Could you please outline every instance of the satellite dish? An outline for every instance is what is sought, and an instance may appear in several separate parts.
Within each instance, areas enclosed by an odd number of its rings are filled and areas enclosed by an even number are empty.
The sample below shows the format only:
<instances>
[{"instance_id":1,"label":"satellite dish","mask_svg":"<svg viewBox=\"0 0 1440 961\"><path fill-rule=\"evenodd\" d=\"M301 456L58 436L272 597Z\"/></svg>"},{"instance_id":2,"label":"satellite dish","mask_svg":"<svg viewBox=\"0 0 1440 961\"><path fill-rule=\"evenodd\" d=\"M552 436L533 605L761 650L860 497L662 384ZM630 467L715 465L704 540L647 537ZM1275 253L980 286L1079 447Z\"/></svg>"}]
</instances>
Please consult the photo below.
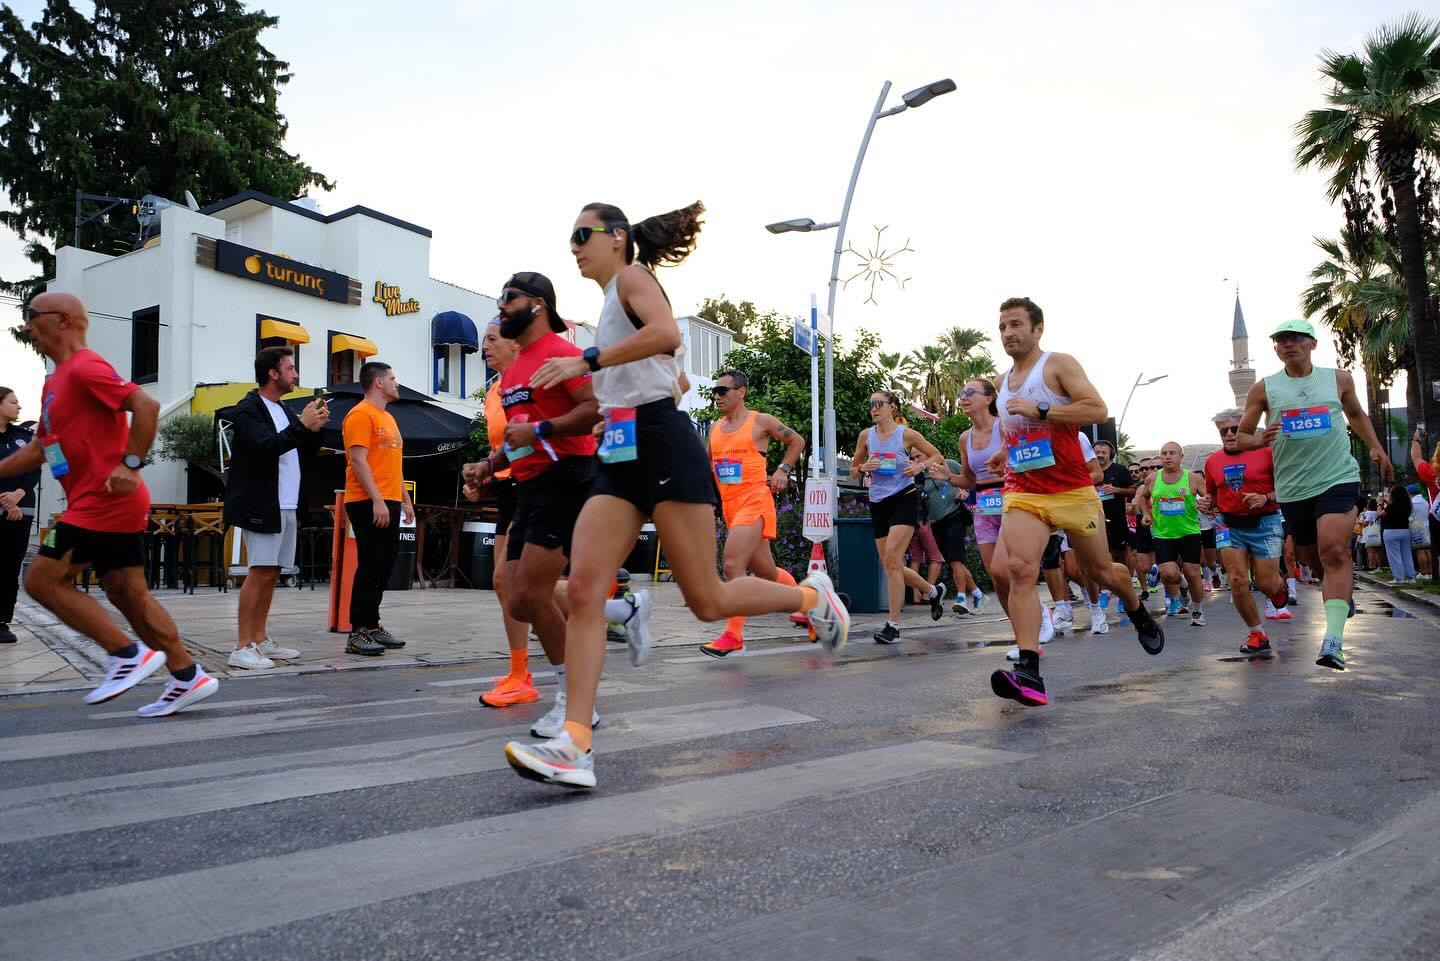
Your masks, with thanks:
<instances>
[{"instance_id":1,"label":"satellite dish","mask_svg":"<svg viewBox=\"0 0 1440 961\"><path fill-rule=\"evenodd\" d=\"M192 192L187 189L184 192L185 201L190 210L199 212L200 206Z\"/></svg>"}]
</instances>

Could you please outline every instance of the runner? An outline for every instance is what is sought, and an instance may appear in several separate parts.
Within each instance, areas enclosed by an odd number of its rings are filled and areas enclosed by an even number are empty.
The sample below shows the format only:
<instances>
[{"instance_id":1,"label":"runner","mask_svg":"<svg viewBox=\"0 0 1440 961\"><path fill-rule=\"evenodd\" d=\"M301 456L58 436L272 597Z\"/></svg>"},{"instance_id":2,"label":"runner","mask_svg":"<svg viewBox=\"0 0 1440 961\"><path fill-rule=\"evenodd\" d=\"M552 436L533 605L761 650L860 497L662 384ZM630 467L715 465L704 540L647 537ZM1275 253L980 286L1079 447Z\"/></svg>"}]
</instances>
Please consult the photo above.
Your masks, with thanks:
<instances>
[{"instance_id":1,"label":"runner","mask_svg":"<svg viewBox=\"0 0 1440 961\"><path fill-rule=\"evenodd\" d=\"M1120 597L1147 653L1157 654L1163 649L1164 633L1139 600L1125 569L1110 562L1099 499L1076 437L1078 427L1103 421L1107 415L1105 404L1073 356L1043 351L1039 343L1045 329L1041 308L1028 298L1011 298L1001 304L999 328L1003 347L1015 364L1000 385L998 402L1006 449L990 456L991 470L1005 466L1004 518L994 562L1007 572L1010 614L1021 652L1014 670L996 670L990 679L993 693L1031 706L1049 703L1039 671L1040 612L1036 586L1041 554L1053 528L1068 533L1081 570Z\"/></svg>"},{"instance_id":2,"label":"runner","mask_svg":"<svg viewBox=\"0 0 1440 961\"><path fill-rule=\"evenodd\" d=\"M778 532L774 495L788 487L793 469L803 453L806 439L771 415L748 410L744 404L748 393L748 376L742 371L727 371L716 376L713 392L715 406L724 416L710 428L709 449L727 531L723 562L726 580L744 577L747 570L757 577L796 587L793 575L777 566L770 547ZM729 618L721 635L714 641L701 647L702 653L719 658L744 652L743 629L745 618L739 615ZM766 449L772 439L787 445L776 471L767 478Z\"/></svg>"},{"instance_id":3,"label":"runner","mask_svg":"<svg viewBox=\"0 0 1440 961\"><path fill-rule=\"evenodd\" d=\"M0 462L0 477L21 476L46 464L64 489L68 506L44 537L24 581L27 594L71 628L97 642L109 655L105 680L83 698L86 704L98 704L119 696L163 666L172 676L158 699L137 709L141 718L173 715L216 693L220 684L190 657L167 610L149 594L144 574L144 536L151 500L139 472L156 433L160 404L143 389L122 377L99 354L85 346L89 320L84 303L69 293L42 293L26 306L24 331L38 350L56 365L43 384L38 443L29 444ZM75 578L88 566L94 568L107 597L139 637L131 641L99 603L75 586Z\"/></svg>"},{"instance_id":4,"label":"runner","mask_svg":"<svg viewBox=\"0 0 1440 961\"><path fill-rule=\"evenodd\" d=\"M960 395L960 408L973 425L961 435L959 446L963 477L949 477L950 482L971 489L972 511L975 535L983 566L990 576L999 602L1008 615L1008 601L1003 574L992 562L1000 530L1003 507L1003 474L991 469L988 462L1002 447L1003 437L998 418L996 386L989 380L979 378L967 381ZM981 613L985 598L984 593L971 592L972 613Z\"/></svg>"},{"instance_id":5,"label":"runner","mask_svg":"<svg viewBox=\"0 0 1440 961\"><path fill-rule=\"evenodd\" d=\"M1199 517L1201 540L1201 584L1209 593L1218 592L1221 586L1220 567L1218 559L1217 544L1216 519L1213 513L1201 509ZM1203 476L1203 464L1200 472Z\"/></svg>"},{"instance_id":6,"label":"runner","mask_svg":"<svg viewBox=\"0 0 1440 961\"><path fill-rule=\"evenodd\" d=\"M1137 466L1126 467L1115 461L1115 446L1107 440L1100 440L1093 446L1101 472L1101 482L1097 489L1102 503L1102 511L1105 515L1107 539L1112 561L1123 565L1130 571L1134 565L1133 534L1127 514L1127 505L1139 487ZM1102 592L1098 622L1092 617L1092 633L1108 633L1108 627L1104 612L1109 602L1109 592Z\"/></svg>"},{"instance_id":7,"label":"runner","mask_svg":"<svg viewBox=\"0 0 1440 961\"><path fill-rule=\"evenodd\" d=\"M1348 541L1355 517L1359 485L1359 467L1350 453L1350 440L1340 416L1369 448L1371 459L1378 462L1383 479L1393 477L1393 468L1357 398L1352 377L1347 371L1315 367L1310 358L1317 343L1313 326L1303 319L1282 322L1270 336L1284 368L1256 383L1250 390L1239 430L1239 449L1254 449L1269 444L1273 449L1276 492L1300 561L1324 572L1322 589L1326 619L1325 634L1316 664L1344 671L1343 636L1353 594L1353 570ZM1268 419L1263 435L1256 433L1262 415Z\"/></svg>"},{"instance_id":8,"label":"runner","mask_svg":"<svg viewBox=\"0 0 1440 961\"><path fill-rule=\"evenodd\" d=\"M1135 550L1134 570L1142 601L1147 600L1152 589L1158 586L1159 575L1152 532L1149 527L1143 524L1137 502L1132 498L1128 505L1129 517L1133 522L1132 532L1134 536ZM1159 470L1158 459L1146 458L1141 461L1136 488L1136 493L1146 480Z\"/></svg>"},{"instance_id":9,"label":"runner","mask_svg":"<svg viewBox=\"0 0 1440 961\"><path fill-rule=\"evenodd\" d=\"M1233 604L1249 632L1242 652L1267 658L1273 651L1250 591L1251 576L1276 613L1273 619L1290 620L1292 616L1286 608L1286 589L1278 567L1283 550L1283 530L1274 488L1272 451L1268 448L1246 451L1239 450L1238 433L1243 411L1231 408L1216 415L1213 420L1221 434L1223 449L1209 456L1204 466L1205 494L1200 503L1201 510L1219 510L1224 526L1218 537L1220 556L1228 574Z\"/></svg>"},{"instance_id":10,"label":"runner","mask_svg":"<svg viewBox=\"0 0 1440 961\"><path fill-rule=\"evenodd\" d=\"M875 425L859 434L850 470L851 479L858 479L862 473L869 475L869 497L872 531L886 579L889 620L872 636L877 644L894 644L900 641L899 623L907 586L916 589L930 604L932 621L943 617L944 584L932 585L903 565L904 553L913 536L918 522L918 492L913 478L925 470L926 463L944 460L926 438L907 426L899 396L891 390L876 391L868 403ZM925 460L912 460L907 451L920 450Z\"/></svg>"},{"instance_id":11,"label":"runner","mask_svg":"<svg viewBox=\"0 0 1440 961\"><path fill-rule=\"evenodd\" d=\"M507 762L524 778L575 787L596 786L590 721L605 654L605 600L614 574L631 550L646 518L652 516L678 584L694 616L705 621L783 611L806 611L818 640L832 652L847 640L849 616L825 574L811 574L797 589L750 576L722 583L716 569L714 509L719 497L706 452L689 418L677 409L678 365L675 354L684 343L670 305L652 270L682 262L694 248L702 206L698 204L631 225L622 211L610 205L590 204L579 215L569 242L581 274L604 290L595 346L576 357L551 357L530 380L542 390L594 371L594 391L606 421L597 479L577 521L568 591L570 610L566 638L569 699L563 731L539 746L510 741L506 748Z\"/></svg>"},{"instance_id":12,"label":"runner","mask_svg":"<svg viewBox=\"0 0 1440 961\"><path fill-rule=\"evenodd\" d=\"M596 444L592 429L598 421L598 406L588 371L542 385L535 373L551 358L579 358L580 350L559 335L568 329L557 311L553 284L542 274L521 271L508 279L500 295L499 336L515 341L519 351L501 376L501 402L506 423L502 449L465 468L466 483L478 487L508 464L516 484L516 503L509 530L502 579L507 591L506 606L511 617L533 627L558 680L555 704L530 730L536 737L555 738L564 724L568 699L566 613L556 600L556 586L570 559L576 521L594 479ZM651 595L643 591L612 603L617 610L605 610L607 618L624 622L633 662L638 666L648 656ZM589 717L592 728L601 721L592 706Z\"/></svg>"},{"instance_id":13,"label":"runner","mask_svg":"<svg viewBox=\"0 0 1440 961\"><path fill-rule=\"evenodd\" d=\"M947 459L926 463L927 472L919 476L924 513L929 522L932 536L945 563L949 566L956 593L951 611L957 615L967 615L978 611L980 604L970 600L978 596L983 600L983 595L965 563L967 530L971 523L971 512L965 507L963 491L964 467L956 459Z\"/></svg>"},{"instance_id":14,"label":"runner","mask_svg":"<svg viewBox=\"0 0 1440 961\"><path fill-rule=\"evenodd\" d=\"M1191 471L1183 466L1183 448L1176 442L1168 442L1161 447L1162 470L1148 478L1137 495L1137 504L1143 513L1142 522L1152 530L1161 579L1167 596L1166 614L1173 617L1181 615L1183 606L1179 594L1182 572L1189 589L1191 626L1205 626L1202 603L1206 595L1200 568L1202 544L1198 503L1199 492L1205 489L1204 479L1199 472Z\"/></svg>"},{"instance_id":15,"label":"runner","mask_svg":"<svg viewBox=\"0 0 1440 961\"><path fill-rule=\"evenodd\" d=\"M10 628L18 593L20 575L27 552L35 517L36 491L41 473L36 469L14 478L10 483L0 486L0 643L13 644L19 640ZM21 408L17 395L9 387L0 387L0 459L23 449L35 440L34 432L18 424Z\"/></svg>"}]
</instances>

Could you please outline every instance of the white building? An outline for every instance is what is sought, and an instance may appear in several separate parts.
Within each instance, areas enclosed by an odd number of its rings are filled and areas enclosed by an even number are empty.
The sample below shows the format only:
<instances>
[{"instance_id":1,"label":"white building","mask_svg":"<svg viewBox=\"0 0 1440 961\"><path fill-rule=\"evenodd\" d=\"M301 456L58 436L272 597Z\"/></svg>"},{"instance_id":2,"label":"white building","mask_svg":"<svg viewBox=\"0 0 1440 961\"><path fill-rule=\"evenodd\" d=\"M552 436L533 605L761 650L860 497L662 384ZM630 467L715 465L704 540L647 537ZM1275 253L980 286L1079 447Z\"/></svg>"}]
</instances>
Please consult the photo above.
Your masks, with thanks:
<instances>
[{"instance_id":1,"label":"white building","mask_svg":"<svg viewBox=\"0 0 1440 961\"><path fill-rule=\"evenodd\" d=\"M734 344L734 333L728 328L714 324L693 315L676 317L681 332L684 346L682 365L691 385L679 406L688 413L708 406L709 402L700 391L714 386L714 374L725 367L726 359ZM581 321L575 325L574 340L582 349L595 344L596 332L593 324Z\"/></svg>"},{"instance_id":2,"label":"white building","mask_svg":"<svg viewBox=\"0 0 1440 961\"><path fill-rule=\"evenodd\" d=\"M469 417L479 406L467 398L484 385L485 368L478 350L480 329L497 311L495 298L432 278L429 273L431 231L361 206L323 215L309 201L287 202L251 191L195 211L176 205L160 211L161 231L142 248L116 257L66 246L57 252L56 275L47 289L75 293L91 312L89 345L160 401L163 419L178 412L210 412L231 405L254 386L253 359L261 345L288 344L295 347L303 392L357 381L360 365L370 357L391 364L402 383ZM185 500L184 465L158 462L146 468L145 480L156 503ZM43 485L42 517L59 509L59 485Z\"/></svg>"}]
</instances>

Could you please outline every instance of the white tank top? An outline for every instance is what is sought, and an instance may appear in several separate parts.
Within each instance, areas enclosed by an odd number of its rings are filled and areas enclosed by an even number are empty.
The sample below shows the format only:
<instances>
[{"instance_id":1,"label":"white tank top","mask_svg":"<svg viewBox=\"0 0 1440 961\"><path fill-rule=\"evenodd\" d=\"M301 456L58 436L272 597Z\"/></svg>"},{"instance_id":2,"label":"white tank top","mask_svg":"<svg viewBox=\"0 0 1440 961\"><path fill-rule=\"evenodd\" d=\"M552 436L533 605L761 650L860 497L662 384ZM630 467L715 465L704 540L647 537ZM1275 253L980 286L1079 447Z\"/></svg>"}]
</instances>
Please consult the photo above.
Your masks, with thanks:
<instances>
[{"instance_id":1,"label":"white tank top","mask_svg":"<svg viewBox=\"0 0 1440 961\"><path fill-rule=\"evenodd\" d=\"M620 407L636 407L662 399L676 400L680 371L678 358L655 355L640 360L600 369L592 377L594 392L602 411ZM617 274L604 288L604 299L597 323L597 346L603 350L634 335L639 328L630 319L619 299Z\"/></svg>"}]
</instances>

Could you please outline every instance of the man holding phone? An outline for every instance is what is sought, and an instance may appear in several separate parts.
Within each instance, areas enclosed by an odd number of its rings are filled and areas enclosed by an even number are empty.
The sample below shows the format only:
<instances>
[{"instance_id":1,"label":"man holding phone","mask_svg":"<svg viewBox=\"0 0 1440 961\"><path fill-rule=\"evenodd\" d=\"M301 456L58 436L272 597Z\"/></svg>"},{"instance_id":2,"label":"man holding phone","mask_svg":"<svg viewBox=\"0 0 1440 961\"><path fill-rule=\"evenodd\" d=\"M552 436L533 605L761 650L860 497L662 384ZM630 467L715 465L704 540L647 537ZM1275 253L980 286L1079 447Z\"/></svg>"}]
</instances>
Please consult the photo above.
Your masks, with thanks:
<instances>
[{"instance_id":1,"label":"man holding phone","mask_svg":"<svg viewBox=\"0 0 1440 961\"><path fill-rule=\"evenodd\" d=\"M302 467L320 448L320 432L329 418L323 396L318 396L298 415L282 404L280 399L294 390L299 380L291 347L275 346L261 349L254 360L257 386L234 407L232 457L227 476L225 522L241 531L247 554L248 571L240 592L236 649L226 661L230 668L255 670L275 667L274 660L295 660L300 652L279 646L268 636L267 621L273 593L282 569L294 565L303 494Z\"/></svg>"}]
</instances>

